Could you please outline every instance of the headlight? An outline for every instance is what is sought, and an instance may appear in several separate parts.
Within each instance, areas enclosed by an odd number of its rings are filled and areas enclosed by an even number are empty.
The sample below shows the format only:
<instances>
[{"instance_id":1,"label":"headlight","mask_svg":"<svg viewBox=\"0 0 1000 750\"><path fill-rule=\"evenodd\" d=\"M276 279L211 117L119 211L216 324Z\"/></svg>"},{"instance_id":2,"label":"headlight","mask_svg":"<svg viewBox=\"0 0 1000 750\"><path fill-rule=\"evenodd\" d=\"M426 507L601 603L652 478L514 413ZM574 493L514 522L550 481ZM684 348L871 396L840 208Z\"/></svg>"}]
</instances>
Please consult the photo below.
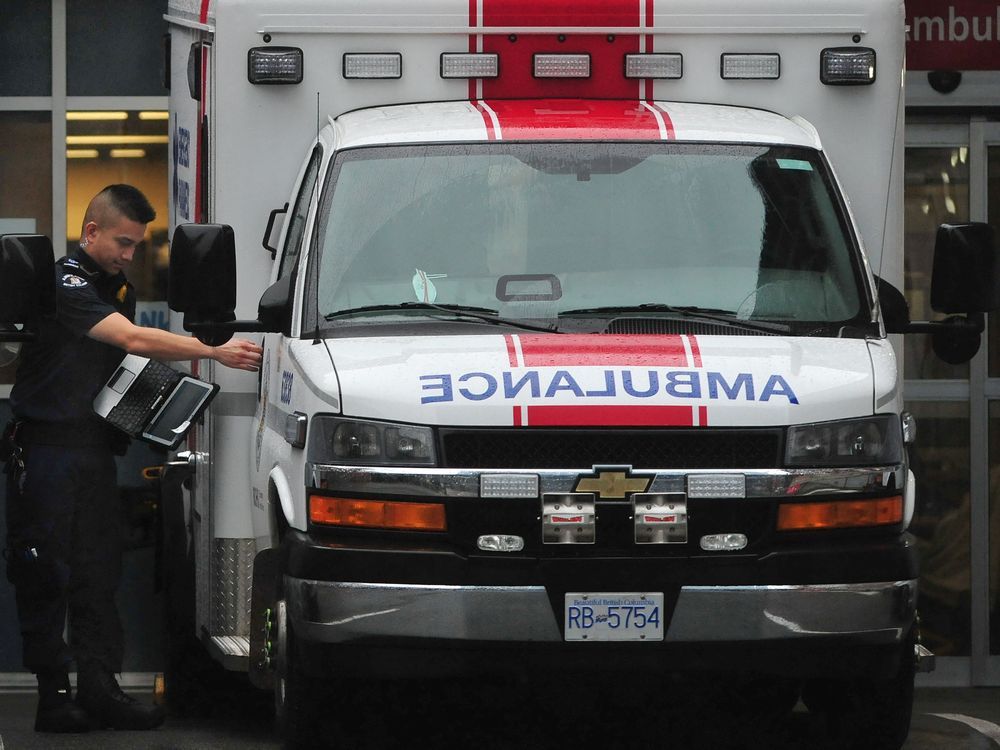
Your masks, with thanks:
<instances>
[{"instance_id":1,"label":"headlight","mask_svg":"<svg viewBox=\"0 0 1000 750\"><path fill-rule=\"evenodd\" d=\"M430 428L381 422L355 420L324 416L314 418L309 445L309 460L318 463L354 464L365 465L412 465L435 466L434 434Z\"/></svg>"},{"instance_id":2,"label":"headlight","mask_svg":"<svg viewBox=\"0 0 1000 750\"><path fill-rule=\"evenodd\" d=\"M880 415L866 418L790 426L787 432L785 459L786 466L797 467L869 466L900 464L903 460L902 435L898 415Z\"/></svg>"}]
</instances>

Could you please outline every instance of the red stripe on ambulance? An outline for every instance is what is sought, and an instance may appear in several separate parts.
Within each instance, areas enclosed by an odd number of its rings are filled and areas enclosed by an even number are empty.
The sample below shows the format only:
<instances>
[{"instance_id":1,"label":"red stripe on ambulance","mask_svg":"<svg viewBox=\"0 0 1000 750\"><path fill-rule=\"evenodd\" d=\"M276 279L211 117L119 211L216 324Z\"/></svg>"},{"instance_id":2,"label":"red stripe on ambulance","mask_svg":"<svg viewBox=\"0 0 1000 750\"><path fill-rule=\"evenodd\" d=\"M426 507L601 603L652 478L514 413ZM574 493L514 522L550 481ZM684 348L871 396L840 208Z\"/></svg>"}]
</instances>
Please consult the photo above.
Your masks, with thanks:
<instances>
[{"instance_id":1,"label":"red stripe on ambulance","mask_svg":"<svg viewBox=\"0 0 1000 750\"><path fill-rule=\"evenodd\" d=\"M503 69L500 78L483 80L483 97L488 98L532 98L582 96L596 92L603 98L634 99L636 81L626 79L621 75L623 55L639 51L640 6L638 0L490 0L482 0L483 52L501 54ZM591 60L591 77L587 79L538 79L533 76L533 56L537 53L588 53ZM540 27L585 28L633 28L637 32L628 34L545 33L541 34L488 33L489 27L509 29Z\"/></svg>"},{"instance_id":2,"label":"red stripe on ambulance","mask_svg":"<svg viewBox=\"0 0 1000 750\"><path fill-rule=\"evenodd\" d=\"M469 35L469 51L499 54L502 73L496 78L469 81L469 96L484 117L489 139L576 138L670 139L675 135L667 113L655 105L648 113L628 106L625 118L614 123L598 120L604 113L585 113L587 122L554 118L540 106L527 113L528 103L506 106L499 99L545 99L584 98L653 101L653 81L626 78L623 74L624 55L653 51L653 35L641 32L654 26L653 0L469 0L469 25L479 33ZM591 60L589 78L535 78L534 73L535 54L587 54ZM573 33L517 33L513 31L534 28L575 28ZM579 33L580 28L606 29L634 29L636 33ZM477 102L487 98L500 119L499 126ZM501 33L488 33L495 28Z\"/></svg>"},{"instance_id":3,"label":"red stripe on ambulance","mask_svg":"<svg viewBox=\"0 0 1000 750\"><path fill-rule=\"evenodd\" d=\"M519 27L633 27L638 25L640 12L638 0L483 0L484 26Z\"/></svg>"},{"instance_id":4,"label":"red stripe on ambulance","mask_svg":"<svg viewBox=\"0 0 1000 750\"><path fill-rule=\"evenodd\" d=\"M654 0L644 0L644 24L647 29L652 29L654 25ZM643 79L642 83L643 93L643 97L645 101L650 102L654 99L653 79ZM642 39L642 52L651 54L654 50L653 35L649 33L645 33Z\"/></svg>"},{"instance_id":5,"label":"red stripe on ambulance","mask_svg":"<svg viewBox=\"0 0 1000 750\"><path fill-rule=\"evenodd\" d=\"M664 124L670 120L662 110L638 101L555 99L536 101L491 100L476 102L477 107L483 115L489 139L518 140L660 140L672 137L672 124L668 129Z\"/></svg>"},{"instance_id":6,"label":"red stripe on ambulance","mask_svg":"<svg viewBox=\"0 0 1000 750\"><path fill-rule=\"evenodd\" d=\"M696 337L683 335L645 335L641 336L524 334L504 336L511 367L570 367L575 366L701 368L701 356ZM584 405L513 405L513 425L518 426L706 426L708 422L707 406L590 404Z\"/></svg>"},{"instance_id":7,"label":"red stripe on ambulance","mask_svg":"<svg viewBox=\"0 0 1000 750\"><path fill-rule=\"evenodd\" d=\"M478 28L480 21L480 15L478 9L478 5L481 0L469 0L469 24L470 28ZM468 84L468 96L470 101L475 101L481 97L479 90L481 83L479 79L469 79ZM474 33L469 35L469 43L468 52L473 53L480 52L481 35Z\"/></svg>"},{"instance_id":8,"label":"red stripe on ambulance","mask_svg":"<svg viewBox=\"0 0 1000 750\"><path fill-rule=\"evenodd\" d=\"M613 335L533 335L517 335L523 358L520 366L532 367L579 365L594 366L630 366L685 367L692 366L683 340L694 338L675 335L645 335L641 336Z\"/></svg>"}]
</instances>

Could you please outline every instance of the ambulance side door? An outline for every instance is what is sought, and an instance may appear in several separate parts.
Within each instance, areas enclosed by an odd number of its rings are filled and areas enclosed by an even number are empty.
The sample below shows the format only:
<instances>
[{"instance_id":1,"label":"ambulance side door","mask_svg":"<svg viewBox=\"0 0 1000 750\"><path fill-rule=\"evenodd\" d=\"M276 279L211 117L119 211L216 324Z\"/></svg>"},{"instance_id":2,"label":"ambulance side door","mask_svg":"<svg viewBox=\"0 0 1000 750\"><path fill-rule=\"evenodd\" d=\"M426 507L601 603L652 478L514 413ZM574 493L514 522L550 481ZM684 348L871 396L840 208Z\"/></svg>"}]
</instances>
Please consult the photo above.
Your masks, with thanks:
<instances>
[{"instance_id":1,"label":"ambulance side door","mask_svg":"<svg viewBox=\"0 0 1000 750\"><path fill-rule=\"evenodd\" d=\"M255 489L254 494L255 515L264 513L262 517L255 517L254 522L259 549L267 536L272 544L276 541L273 520L281 510L271 505L283 499L288 504L292 499L278 497L290 484L292 477L283 477L282 459L289 456L291 447L285 438L285 420L290 411L285 385L293 365L288 350L290 338L286 332L264 334L262 344L264 351L259 386L254 442ZM299 260L304 241L310 212L316 200L317 181L322 160L322 147L316 144L301 171L294 202L289 209L279 246L279 252L272 275L271 283L299 274ZM296 285L294 277L289 288L294 290ZM299 328L292 320L291 331ZM297 484L301 484L301 477L296 477Z\"/></svg>"}]
</instances>

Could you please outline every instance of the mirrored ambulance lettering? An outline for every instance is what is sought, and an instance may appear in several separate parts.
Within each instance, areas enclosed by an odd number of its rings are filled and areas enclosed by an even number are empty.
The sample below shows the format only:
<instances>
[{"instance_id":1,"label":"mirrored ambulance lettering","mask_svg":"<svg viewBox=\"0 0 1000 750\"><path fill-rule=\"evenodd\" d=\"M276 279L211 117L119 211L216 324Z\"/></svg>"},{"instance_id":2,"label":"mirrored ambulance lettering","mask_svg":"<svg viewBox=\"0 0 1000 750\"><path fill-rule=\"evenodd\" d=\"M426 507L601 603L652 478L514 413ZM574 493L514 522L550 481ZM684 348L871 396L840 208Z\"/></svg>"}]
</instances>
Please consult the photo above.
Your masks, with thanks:
<instances>
[{"instance_id":1,"label":"mirrored ambulance lettering","mask_svg":"<svg viewBox=\"0 0 1000 750\"><path fill-rule=\"evenodd\" d=\"M753 373L743 372L731 376L715 371L689 370L604 370L600 371L559 369L554 371L542 370L504 371L497 375L480 371L457 374L449 373L419 375L422 404L499 400L524 402L530 400L584 400L598 398L615 398L625 401L651 398L661 395L674 399L747 401L768 402L781 397L794 406L800 402L789 382L779 373L770 374L759 388L760 375L756 380Z\"/></svg>"}]
</instances>

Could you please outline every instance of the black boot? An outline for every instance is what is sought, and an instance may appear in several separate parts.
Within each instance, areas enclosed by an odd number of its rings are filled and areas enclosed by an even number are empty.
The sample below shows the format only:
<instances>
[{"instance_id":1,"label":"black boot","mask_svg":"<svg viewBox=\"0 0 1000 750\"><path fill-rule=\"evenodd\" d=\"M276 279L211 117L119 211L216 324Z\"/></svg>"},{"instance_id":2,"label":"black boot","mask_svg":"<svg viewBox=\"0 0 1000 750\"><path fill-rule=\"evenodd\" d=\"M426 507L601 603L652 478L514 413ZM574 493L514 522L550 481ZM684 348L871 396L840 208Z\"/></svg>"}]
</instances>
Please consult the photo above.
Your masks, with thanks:
<instances>
[{"instance_id":1,"label":"black boot","mask_svg":"<svg viewBox=\"0 0 1000 750\"><path fill-rule=\"evenodd\" d=\"M159 706L142 704L122 691L111 671L98 664L89 662L80 666L77 685L77 702L100 727L131 730L143 730L155 728L164 723L165 711Z\"/></svg>"},{"instance_id":2,"label":"black boot","mask_svg":"<svg viewBox=\"0 0 1000 750\"><path fill-rule=\"evenodd\" d=\"M37 674L39 697L34 728L36 732L59 733L80 733L89 731L90 723L88 715L72 701L69 679L66 671Z\"/></svg>"}]
</instances>

